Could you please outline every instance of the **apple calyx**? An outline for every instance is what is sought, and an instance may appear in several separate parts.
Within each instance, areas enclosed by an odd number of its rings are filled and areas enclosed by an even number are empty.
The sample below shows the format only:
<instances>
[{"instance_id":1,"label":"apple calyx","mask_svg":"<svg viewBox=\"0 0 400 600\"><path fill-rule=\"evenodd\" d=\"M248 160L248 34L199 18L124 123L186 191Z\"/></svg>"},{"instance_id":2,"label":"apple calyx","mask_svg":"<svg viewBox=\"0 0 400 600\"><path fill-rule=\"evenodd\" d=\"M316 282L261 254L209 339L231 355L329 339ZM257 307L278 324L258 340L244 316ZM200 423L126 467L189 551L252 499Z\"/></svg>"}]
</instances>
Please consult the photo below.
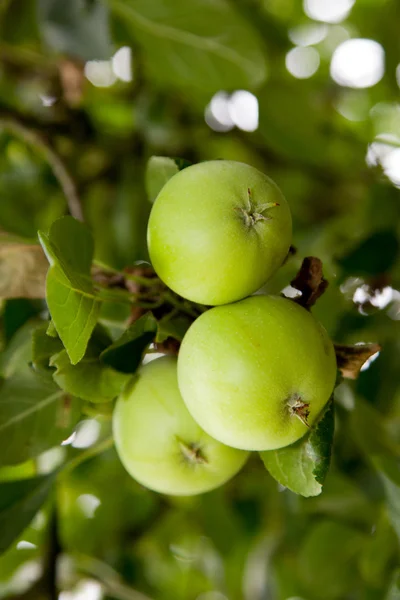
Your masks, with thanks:
<instances>
[{"instance_id":1,"label":"apple calyx","mask_svg":"<svg viewBox=\"0 0 400 600\"><path fill-rule=\"evenodd\" d=\"M309 408L309 403L303 401L300 396L294 395L288 400L287 405L289 409L290 416L295 416L300 419L303 424L310 428L310 426L308 422L308 418L310 413Z\"/></svg>"},{"instance_id":2,"label":"apple calyx","mask_svg":"<svg viewBox=\"0 0 400 600\"><path fill-rule=\"evenodd\" d=\"M183 457L187 462L194 464L207 464L208 462L203 454L199 445L195 443L188 443L181 441L183 440L178 439L179 446Z\"/></svg>"},{"instance_id":3,"label":"apple calyx","mask_svg":"<svg viewBox=\"0 0 400 600\"><path fill-rule=\"evenodd\" d=\"M250 228L254 226L257 222L271 220L272 217L262 214L266 209L274 207L279 206L279 203L268 203L257 205L253 202L252 197L251 189L249 188L247 189L246 208L238 207L237 208L242 214L246 227Z\"/></svg>"}]
</instances>

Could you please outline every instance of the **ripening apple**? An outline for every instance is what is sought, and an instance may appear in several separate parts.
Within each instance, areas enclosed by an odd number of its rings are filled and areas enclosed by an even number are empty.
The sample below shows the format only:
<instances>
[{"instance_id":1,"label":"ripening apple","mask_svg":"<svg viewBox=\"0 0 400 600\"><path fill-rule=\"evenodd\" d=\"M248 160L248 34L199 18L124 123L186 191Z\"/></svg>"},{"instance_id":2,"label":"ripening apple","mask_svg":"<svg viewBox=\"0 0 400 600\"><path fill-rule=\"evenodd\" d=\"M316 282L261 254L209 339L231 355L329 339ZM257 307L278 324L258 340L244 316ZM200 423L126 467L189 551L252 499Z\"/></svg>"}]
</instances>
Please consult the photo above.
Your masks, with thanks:
<instances>
[{"instance_id":1,"label":"ripening apple","mask_svg":"<svg viewBox=\"0 0 400 600\"><path fill-rule=\"evenodd\" d=\"M167 356L155 360L141 367L132 388L125 391L117 401L113 416L113 431L117 452L123 464L132 477L146 487L161 493L176 495L194 495L211 490L221 485L238 472L244 464L248 456L247 452L228 447L215 440L202 430L189 414L180 394L177 381L177 362L175 357Z\"/></svg>"},{"instance_id":2,"label":"ripening apple","mask_svg":"<svg viewBox=\"0 0 400 600\"><path fill-rule=\"evenodd\" d=\"M245 450L268 450L283 447L296 441L305 434L331 396L336 378L336 360L333 345L324 329L307 310L290 300L281 297L257 295L236 303L213 308L201 315L191 326L184 337L178 360L178 378L181 394L192 416L207 433L224 444Z\"/></svg>"},{"instance_id":3,"label":"ripening apple","mask_svg":"<svg viewBox=\"0 0 400 600\"><path fill-rule=\"evenodd\" d=\"M186 168L172 177L161 190L151 211L148 228L148 245L151 262L160 279L175 292L192 301L208 305L219 305L242 299L259 289L282 264L289 250L292 232L291 214L286 200L274 182L264 174L253 167L243 163L225 160L216 160L196 164Z\"/></svg>"}]
</instances>

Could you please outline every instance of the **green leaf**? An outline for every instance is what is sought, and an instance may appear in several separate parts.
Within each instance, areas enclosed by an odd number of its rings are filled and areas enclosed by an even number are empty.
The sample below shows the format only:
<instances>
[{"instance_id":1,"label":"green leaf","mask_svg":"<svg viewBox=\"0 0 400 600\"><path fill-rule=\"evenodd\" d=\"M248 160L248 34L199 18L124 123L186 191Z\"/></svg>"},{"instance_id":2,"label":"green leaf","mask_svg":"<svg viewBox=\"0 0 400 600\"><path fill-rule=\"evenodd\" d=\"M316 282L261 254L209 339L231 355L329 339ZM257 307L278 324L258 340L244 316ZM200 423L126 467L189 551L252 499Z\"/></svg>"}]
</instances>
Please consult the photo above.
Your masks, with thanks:
<instances>
[{"instance_id":1,"label":"green leaf","mask_svg":"<svg viewBox=\"0 0 400 600\"><path fill-rule=\"evenodd\" d=\"M48 323L46 322L32 332L32 362L35 367L43 367L48 368L49 366L50 358L55 354L59 352L63 349L63 345L58 337L50 337L47 333L48 327Z\"/></svg>"},{"instance_id":2,"label":"green leaf","mask_svg":"<svg viewBox=\"0 0 400 600\"><path fill-rule=\"evenodd\" d=\"M47 335L54 338L58 338L58 334L56 329L52 320L50 320L46 332Z\"/></svg>"},{"instance_id":3,"label":"green leaf","mask_svg":"<svg viewBox=\"0 0 400 600\"><path fill-rule=\"evenodd\" d=\"M364 579L372 586L377 588L385 586L389 575L388 571L396 558L398 547L398 541L395 533L387 517L386 511L382 511L377 523L361 552L359 561L360 569Z\"/></svg>"},{"instance_id":4,"label":"green leaf","mask_svg":"<svg viewBox=\"0 0 400 600\"><path fill-rule=\"evenodd\" d=\"M358 398L355 408L350 414L350 431L354 439L366 456L370 464L376 471L382 482L387 502L388 515L399 539L400 539L400 446L397 440L393 439L387 426L382 416L374 407Z\"/></svg>"},{"instance_id":5,"label":"green leaf","mask_svg":"<svg viewBox=\"0 0 400 600\"><path fill-rule=\"evenodd\" d=\"M144 354L148 346L155 338L157 330L157 321L151 313L146 313L131 325L118 340L101 353L100 358L104 363L123 373L127 373L131 374L135 373L141 362Z\"/></svg>"},{"instance_id":6,"label":"green leaf","mask_svg":"<svg viewBox=\"0 0 400 600\"><path fill-rule=\"evenodd\" d=\"M170 318L167 314L166 318L162 319L158 322L158 326L156 338L156 342L161 343L165 341L169 337L173 338L181 342L186 332L189 328L193 320L188 317L182 316L178 316L174 318Z\"/></svg>"},{"instance_id":7,"label":"green leaf","mask_svg":"<svg viewBox=\"0 0 400 600\"><path fill-rule=\"evenodd\" d=\"M378 473L378 474L382 481L386 497L388 514L394 529L400 541L400 457L392 457L380 455L372 456L372 462Z\"/></svg>"},{"instance_id":8,"label":"green leaf","mask_svg":"<svg viewBox=\"0 0 400 600\"><path fill-rule=\"evenodd\" d=\"M28 479L0 482L0 554L4 552L18 537L29 524L47 498L55 478L56 472L51 473L51 474Z\"/></svg>"},{"instance_id":9,"label":"green leaf","mask_svg":"<svg viewBox=\"0 0 400 600\"><path fill-rule=\"evenodd\" d=\"M134 38L142 48L149 75L163 83L189 89L208 96L221 89L253 88L263 83L266 77L266 64L261 41L257 33L235 10L232 5L225 0L191 0L189 10L186 0L151 0L109 0L112 9L132 32Z\"/></svg>"},{"instance_id":10,"label":"green leaf","mask_svg":"<svg viewBox=\"0 0 400 600\"><path fill-rule=\"evenodd\" d=\"M44 451L60 443L70 435L80 416L80 401L64 393L54 382L51 377L43 376L41 371L37 373L28 365L32 360L32 329L37 324L28 323L16 333L2 357L3 375L7 378L1 382L0 393L0 466L16 464L37 456Z\"/></svg>"},{"instance_id":11,"label":"green leaf","mask_svg":"<svg viewBox=\"0 0 400 600\"><path fill-rule=\"evenodd\" d=\"M147 163L145 177L146 189L149 201L153 203L161 190L166 183L171 177L191 164L190 162L179 158L172 158L161 156L151 156Z\"/></svg>"},{"instance_id":12,"label":"green leaf","mask_svg":"<svg viewBox=\"0 0 400 600\"><path fill-rule=\"evenodd\" d=\"M314 598L334 599L345 598L354 587L358 588L360 581L356 566L356 562L360 552L364 546L366 537L356 529L331 521L322 521L315 524L310 531L298 553L298 561L300 574L310 593Z\"/></svg>"},{"instance_id":13,"label":"green leaf","mask_svg":"<svg viewBox=\"0 0 400 600\"><path fill-rule=\"evenodd\" d=\"M395 572L391 582L391 584L387 594L385 597L385 600L400 600L400 569L397 569Z\"/></svg>"},{"instance_id":14,"label":"green leaf","mask_svg":"<svg viewBox=\"0 0 400 600\"><path fill-rule=\"evenodd\" d=\"M296 493L306 497L315 496L321 493L324 480L329 468L334 429L334 413L333 402L331 399L318 422L308 434L297 442L289 446L280 449L262 452L260 454L265 466L273 477L281 484Z\"/></svg>"},{"instance_id":15,"label":"green leaf","mask_svg":"<svg viewBox=\"0 0 400 600\"><path fill-rule=\"evenodd\" d=\"M399 255L400 247L396 230L387 229L376 232L363 241L346 256L338 259L338 262L348 275L354 276L355 275L377 276L389 271L396 262Z\"/></svg>"},{"instance_id":16,"label":"green leaf","mask_svg":"<svg viewBox=\"0 0 400 600\"><path fill-rule=\"evenodd\" d=\"M112 53L112 48L109 35L108 16L107 8L104 3L97 0L70 0L66 2L62 0L38 0L38 7L39 25L44 40L51 49L86 61L91 60L109 59Z\"/></svg>"},{"instance_id":17,"label":"green leaf","mask_svg":"<svg viewBox=\"0 0 400 600\"><path fill-rule=\"evenodd\" d=\"M70 435L80 415L80 404L77 399L71 397L58 388L54 382L46 379L31 371L27 371L11 377L4 381L0 389L0 466L15 464L37 456L44 451L60 443Z\"/></svg>"},{"instance_id":18,"label":"green leaf","mask_svg":"<svg viewBox=\"0 0 400 600\"><path fill-rule=\"evenodd\" d=\"M51 358L50 365L56 367L53 377L56 382L64 391L88 401L95 403L108 402L112 400L120 394L131 376L124 374L99 361L99 355L109 344L111 340L105 335L103 330L98 326L89 344L84 357L77 366L72 365L65 350L63 350Z\"/></svg>"},{"instance_id":19,"label":"green leaf","mask_svg":"<svg viewBox=\"0 0 400 600\"><path fill-rule=\"evenodd\" d=\"M46 297L54 326L73 364L77 364L84 356L89 339L96 324L99 312L100 304L94 293L90 272L94 249L93 239L86 227L81 223L70 217L64 217L54 222L48 235L39 232L39 239L51 265L47 278L46 286L47 290Z\"/></svg>"}]
</instances>

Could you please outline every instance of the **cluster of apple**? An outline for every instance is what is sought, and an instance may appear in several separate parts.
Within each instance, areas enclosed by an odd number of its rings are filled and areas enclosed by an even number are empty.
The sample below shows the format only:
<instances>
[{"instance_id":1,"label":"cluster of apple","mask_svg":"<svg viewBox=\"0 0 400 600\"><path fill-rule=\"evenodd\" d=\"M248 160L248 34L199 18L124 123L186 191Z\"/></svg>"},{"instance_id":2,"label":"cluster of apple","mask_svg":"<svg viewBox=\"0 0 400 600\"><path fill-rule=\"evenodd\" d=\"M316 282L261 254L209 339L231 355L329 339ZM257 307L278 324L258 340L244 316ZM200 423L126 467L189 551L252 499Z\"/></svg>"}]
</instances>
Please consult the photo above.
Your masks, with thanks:
<instances>
[{"instance_id":1,"label":"cluster of apple","mask_svg":"<svg viewBox=\"0 0 400 600\"><path fill-rule=\"evenodd\" d=\"M272 180L256 169L243 163L222 160L200 163L189 167L174 175L161 190L151 212L148 229L148 246L153 267L162 281L171 289L186 299L212 307L195 320L184 337L178 357L165 356L142 366L134 383L117 401L113 421L116 448L127 471L144 486L162 493L188 495L208 491L224 483L240 470L251 451L273 450L294 443L308 431L331 396L336 376L336 360L333 345L324 329L305 308L281 296L253 295L285 261L291 243L292 229L290 210L284 197Z\"/></svg>"}]
</instances>

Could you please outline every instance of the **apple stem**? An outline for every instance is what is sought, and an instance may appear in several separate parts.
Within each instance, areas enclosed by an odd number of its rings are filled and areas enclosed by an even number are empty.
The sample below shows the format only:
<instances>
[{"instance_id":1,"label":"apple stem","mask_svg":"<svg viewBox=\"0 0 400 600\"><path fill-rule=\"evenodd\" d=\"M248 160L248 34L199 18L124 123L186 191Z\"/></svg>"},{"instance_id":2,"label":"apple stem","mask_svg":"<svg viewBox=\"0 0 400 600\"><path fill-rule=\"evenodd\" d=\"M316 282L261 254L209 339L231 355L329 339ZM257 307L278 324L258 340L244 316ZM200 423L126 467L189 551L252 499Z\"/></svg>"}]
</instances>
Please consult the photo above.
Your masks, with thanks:
<instances>
[{"instance_id":1,"label":"apple stem","mask_svg":"<svg viewBox=\"0 0 400 600\"><path fill-rule=\"evenodd\" d=\"M308 418L310 413L309 408L309 404L303 401L300 396L296 395L294 397L290 398L287 404L289 408L289 412L291 416L295 416L300 419L301 422L309 428L311 428L308 422Z\"/></svg>"},{"instance_id":2,"label":"apple stem","mask_svg":"<svg viewBox=\"0 0 400 600\"><path fill-rule=\"evenodd\" d=\"M208 462L202 453L200 448L197 444L193 443L188 444L179 439L178 438L178 442L184 459L191 463L200 464L205 464Z\"/></svg>"}]
</instances>

